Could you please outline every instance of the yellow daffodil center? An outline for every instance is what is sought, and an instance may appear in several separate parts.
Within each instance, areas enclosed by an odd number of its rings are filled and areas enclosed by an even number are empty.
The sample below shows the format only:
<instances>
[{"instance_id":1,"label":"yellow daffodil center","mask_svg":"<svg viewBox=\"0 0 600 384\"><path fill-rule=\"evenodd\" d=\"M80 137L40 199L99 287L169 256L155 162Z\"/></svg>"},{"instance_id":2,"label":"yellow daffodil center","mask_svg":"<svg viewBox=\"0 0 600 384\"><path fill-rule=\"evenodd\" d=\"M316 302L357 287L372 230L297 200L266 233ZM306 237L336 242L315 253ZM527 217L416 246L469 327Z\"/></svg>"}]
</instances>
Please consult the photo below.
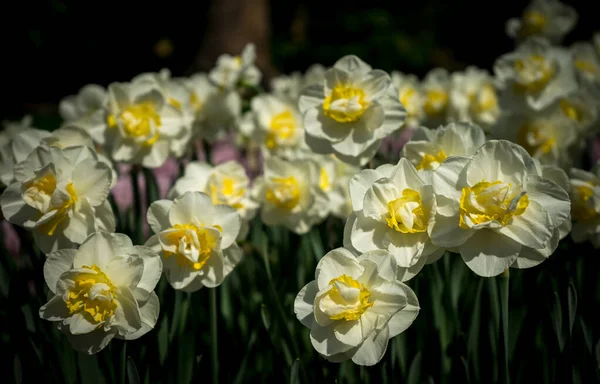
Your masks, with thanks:
<instances>
[{"instance_id":1,"label":"yellow daffodil center","mask_svg":"<svg viewBox=\"0 0 600 384\"><path fill-rule=\"evenodd\" d=\"M65 188L69 196L69 199L65 200L60 206L56 207L56 213L47 221L38 227L39 231L49 236L53 236L57 228L68 216L69 211L78 200L78 196L72 183L68 183Z\"/></svg>"},{"instance_id":2,"label":"yellow daffodil center","mask_svg":"<svg viewBox=\"0 0 600 384\"><path fill-rule=\"evenodd\" d=\"M441 148L437 153L433 155L426 153L424 153L421 161L416 167L417 170L434 170L448 157Z\"/></svg>"},{"instance_id":3,"label":"yellow daffodil center","mask_svg":"<svg viewBox=\"0 0 600 384\"><path fill-rule=\"evenodd\" d=\"M341 320L350 321L359 319L368 308L372 307L374 303L369 301L371 294L369 290L362 284L355 280L351 277L344 274L339 277L332 279L328 284L332 287L326 294L326 299L331 301L330 309L325 312L331 320Z\"/></svg>"},{"instance_id":4,"label":"yellow daffodil center","mask_svg":"<svg viewBox=\"0 0 600 384\"><path fill-rule=\"evenodd\" d=\"M245 183L230 177L213 174L209 179L207 186L207 191L211 199L213 204L224 204L229 205L236 209L244 208L241 201L246 192Z\"/></svg>"},{"instance_id":5,"label":"yellow daffodil center","mask_svg":"<svg viewBox=\"0 0 600 384\"><path fill-rule=\"evenodd\" d=\"M106 123L108 128L113 128L117 127L117 122L114 114L110 113L106 118Z\"/></svg>"},{"instance_id":6,"label":"yellow daffodil center","mask_svg":"<svg viewBox=\"0 0 600 384\"><path fill-rule=\"evenodd\" d=\"M543 154L547 154L553 151L553 150L557 144L556 139L552 133L552 127L547 125L549 123L535 122L527 123L522 125L517 132L516 142L525 149L533 156L539 153Z\"/></svg>"},{"instance_id":7,"label":"yellow daffodil center","mask_svg":"<svg viewBox=\"0 0 600 384\"><path fill-rule=\"evenodd\" d=\"M182 106L181 102L174 98L170 97L168 99L168 103L176 109L181 111L182 107Z\"/></svg>"},{"instance_id":8,"label":"yellow daffodil center","mask_svg":"<svg viewBox=\"0 0 600 384\"><path fill-rule=\"evenodd\" d=\"M475 114L479 114L487 112L496 109L498 105L498 100L496 92L493 86L489 84L485 84L473 98L472 102L470 105L471 111Z\"/></svg>"},{"instance_id":9,"label":"yellow daffodil center","mask_svg":"<svg viewBox=\"0 0 600 384\"><path fill-rule=\"evenodd\" d=\"M213 231L206 227L202 227L190 223L186 224L175 224L170 230L163 232L161 240L164 243L177 246L177 252L163 251L164 257L167 258L175 256L177 263L181 266L193 268L195 270L200 270L206 264L217 245L218 238ZM222 231L218 226L214 226L215 229Z\"/></svg>"},{"instance_id":10,"label":"yellow daffodil center","mask_svg":"<svg viewBox=\"0 0 600 384\"><path fill-rule=\"evenodd\" d=\"M577 59L575 60L574 61L574 67L580 71L583 72L593 75L597 76L600 75L600 67L591 61L583 59Z\"/></svg>"},{"instance_id":11,"label":"yellow daffodil center","mask_svg":"<svg viewBox=\"0 0 600 384\"><path fill-rule=\"evenodd\" d=\"M445 90L441 89L432 89L427 92L424 107L425 112L429 115L439 115L444 112L447 107L448 103L448 94Z\"/></svg>"},{"instance_id":12,"label":"yellow daffodil center","mask_svg":"<svg viewBox=\"0 0 600 384\"><path fill-rule=\"evenodd\" d=\"M272 149L276 147L281 141L285 141L294 138L296 127L296 120L291 110L286 110L272 117L269 127L269 131L266 138L266 144L267 148Z\"/></svg>"},{"instance_id":13,"label":"yellow daffodil center","mask_svg":"<svg viewBox=\"0 0 600 384\"><path fill-rule=\"evenodd\" d=\"M326 192L330 190L331 190L332 185L328 174L325 168L321 168L320 170L319 185L320 189Z\"/></svg>"},{"instance_id":14,"label":"yellow daffodil center","mask_svg":"<svg viewBox=\"0 0 600 384\"><path fill-rule=\"evenodd\" d=\"M330 95L325 98L323 105L324 114L338 122L345 123L358 121L368 107L368 103L365 99L366 96L364 90L347 84L337 84L332 90Z\"/></svg>"},{"instance_id":15,"label":"yellow daffodil center","mask_svg":"<svg viewBox=\"0 0 600 384\"><path fill-rule=\"evenodd\" d=\"M512 218L520 215L525 211L529 204L529 200L527 194L523 191L513 188L511 184L504 183L500 181L489 182L485 181L481 181L472 187L463 187L459 208L459 224L462 229L469 229L474 225L492 222L496 222L503 226L509 224Z\"/></svg>"},{"instance_id":16,"label":"yellow daffodil center","mask_svg":"<svg viewBox=\"0 0 600 384\"><path fill-rule=\"evenodd\" d=\"M418 115L419 109L418 103L416 101L418 94L417 90L413 87L405 87L399 91L399 99L401 103L405 108L407 112L407 116L414 117Z\"/></svg>"},{"instance_id":17,"label":"yellow daffodil center","mask_svg":"<svg viewBox=\"0 0 600 384\"><path fill-rule=\"evenodd\" d=\"M524 38L533 35L538 34L542 31L546 24L546 18L540 11L530 10L523 13L523 23L519 32L520 37Z\"/></svg>"},{"instance_id":18,"label":"yellow daffodil center","mask_svg":"<svg viewBox=\"0 0 600 384\"><path fill-rule=\"evenodd\" d=\"M594 194L594 185L586 182L582 183L574 183L572 184L577 184L572 186L572 216L574 221L588 221L597 217L598 213L595 208L595 203L593 198Z\"/></svg>"},{"instance_id":19,"label":"yellow daffodil center","mask_svg":"<svg viewBox=\"0 0 600 384\"><path fill-rule=\"evenodd\" d=\"M77 275L74 280L74 285L69 289L68 296L66 303L70 315L81 313L85 316L87 320L93 323L101 323L111 318L114 314L117 307L117 303L115 299L116 289L106 274L95 265L91 266L82 266L83 269L91 270L94 272L82 272Z\"/></svg>"},{"instance_id":20,"label":"yellow daffodil center","mask_svg":"<svg viewBox=\"0 0 600 384\"><path fill-rule=\"evenodd\" d=\"M385 218L388 226L398 232L405 233L418 233L425 232L427 228L427 218L423 206L420 195L417 191L410 189L404 189L402 192L402 197L389 202L388 205L388 212Z\"/></svg>"},{"instance_id":21,"label":"yellow daffodil center","mask_svg":"<svg viewBox=\"0 0 600 384\"><path fill-rule=\"evenodd\" d=\"M161 119L154 104L150 102L143 102L141 103L131 105L122 111L119 117L123 121L124 125L123 126L125 134L136 141L141 140L143 145L153 145L159 138L159 134L158 129L161 125Z\"/></svg>"},{"instance_id":22,"label":"yellow daffodil center","mask_svg":"<svg viewBox=\"0 0 600 384\"><path fill-rule=\"evenodd\" d=\"M564 115L568 117L570 119L577 122L581 122L582 118L582 115L576 106L565 99L561 99L559 103L560 108Z\"/></svg>"},{"instance_id":23,"label":"yellow daffodil center","mask_svg":"<svg viewBox=\"0 0 600 384\"><path fill-rule=\"evenodd\" d=\"M278 208L287 210L291 210L299 204L300 198L300 189L297 180L293 175L288 177L274 177L270 179L271 185L266 190L266 200Z\"/></svg>"},{"instance_id":24,"label":"yellow daffodil center","mask_svg":"<svg viewBox=\"0 0 600 384\"><path fill-rule=\"evenodd\" d=\"M197 113L201 110L203 106L203 102L202 101L197 95L195 92L191 92L190 95L190 104L193 110Z\"/></svg>"},{"instance_id":25,"label":"yellow daffodil center","mask_svg":"<svg viewBox=\"0 0 600 384\"><path fill-rule=\"evenodd\" d=\"M523 59L517 59L514 64L514 67L517 73L517 79L514 87L515 91L522 93L538 93L545 88L548 83L555 75L555 70L551 62L549 62L542 54L533 54Z\"/></svg>"}]
</instances>

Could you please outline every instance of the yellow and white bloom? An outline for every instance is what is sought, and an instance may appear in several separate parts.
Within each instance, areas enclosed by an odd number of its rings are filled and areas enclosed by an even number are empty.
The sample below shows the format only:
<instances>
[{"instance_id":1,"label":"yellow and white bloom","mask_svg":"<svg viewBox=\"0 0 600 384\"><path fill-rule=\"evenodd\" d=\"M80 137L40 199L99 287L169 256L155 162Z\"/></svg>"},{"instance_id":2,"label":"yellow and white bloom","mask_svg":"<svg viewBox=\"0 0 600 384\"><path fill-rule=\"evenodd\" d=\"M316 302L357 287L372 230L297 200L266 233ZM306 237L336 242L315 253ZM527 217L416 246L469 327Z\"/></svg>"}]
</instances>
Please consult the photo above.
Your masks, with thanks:
<instances>
[{"instance_id":1,"label":"yellow and white bloom","mask_svg":"<svg viewBox=\"0 0 600 384\"><path fill-rule=\"evenodd\" d=\"M160 278L162 271L162 264L159 256L149 248L141 246L134 246L126 235L106 232L97 232L90 235L78 249L62 249L49 254L44 265L44 277L51 293L49 301L39 309L40 317L56 323L59 330L65 333L73 348L92 355L104 349L113 338L128 340L137 339L153 329L158 319L160 304L154 289Z\"/></svg>"},{"instance_id":2,"label":"yellow and white bloom","mask_svg":"<svg viewBox=\"0 0 600 384\"><path fill-rule=\"evenodd\" d=\"M40 146L33 152L15 170L15 182L4 191L1 201L2 211L7 220L32 231L36 244L45 254L64 248L71 248L83 242L91 233L101 230L114 231L115 221L111 207L107 198L111 184L112 176L110 167L99 160L95 152L88 147L81 146L62 149L52 147Z\"/></svg>"},{"instance_id":3,"label":"yellow and white bloom","mask_svg":"<svg viewBox=\"0 0 600 384\"><path fill-rule=\"evenodd\" d=\"M560 98L558 102L558 106L563 115L572 121L578 133L584 135L595 129L598 122L599 107L597 102L598 98L591 93L581 88L578 89L578 90Z\"/></svg>"},{"instance_id":4,"label":"yellow and white bloom","mask_svg":"<svg viewBox=\"0 0 600 384\"><path fill-rule=\"evenodd\" d=\"M96 84L89 84L81 88L77 94L68 96L62 99L59 105L59 112L64 122L70 125L74 125L83 129L90 134L95 143L103 146L105 138L105 131L107 126L106 119L106 111L108 100L108 94L105 88Z\"/></svg>"},{"instance_id":5,"label":"yellow and white bloom","mask_svg":"<svg viewBox=\"0 0 600 384\"><path fill-rule=\"evenodd\" d=\"M385 353L389 339L393 338L407 329L418 315L420 308L416 295L408 286L396 279L394 258L387 252L382 250L368 252L356 257L349 251L343 248L338 248L331 251L321 258L316 268L315 279L302 288L296 297L294 304L294 311L299 321L310 330L310 340L316 351L331 362L341 362L351 359L355 364L369 366L377 364Z\"/></svg>"},{"instance_id":6,"label":"yellow and white bloom","mask_svg":"<svg viewBox=\"0 0 600 384\"><path fill-rule=\"evenodd\" d=\"M548 106L559 98L570 93L576 89L577 85L574 74L572 57L569 51L563 48L551 46L547 40L536 38L531 38L522 43L515 51L504 55L497 59L494 65L494 71L503 89L501 97L501 106L508 111L515 111L530 108L536 110L540 110Z\"/></svg>"},{"instance_id":7,"label":"yellow and white bloom","mask_svg":"<svg viewBox=\"0 0 600 384\"><path fill-rule=\"evenodd\" d=\"M312 226L323 220L329 212L326 195L319 186L320 176L317 165L309 159L288 161L275 157L268 157L264 163L264 175L255 180L253 191L253 198L261 204L261 220L267 225L283 225L298 234L303 234L309 231Z\"/></svg>"},{"instance_id":8,"label":"yellow and white bloom","mask_svg":"<svg viewBox=\"0 0 600 384\"><path fill-rule=\"evenodd\" d=\"M406 113L398 99L398 94L391 82L390 76L382 70L374 70L356 56L350 55L340 59L327 71L325 81L321 84L315 84L304 89L299 101L299 109L303 115L307 143L314 152L320 154L334 154L343 161L356 165L363 165L374 156L383 138L402 127Z\"/></svg>"},{"instance_id":9,"label":"yellow and white bloom","mask_svg":"<svg viewBox=\"0 0 600 384\"><path fill-rule=\"evenodd\" d=\"M170 154L182 154L190 140L190 130L185 128L185 121L181 112L169 102L166 96L159 87L149 82L139 82L135 83L114 83L109 86L109 103L108 128L106 132L106 140L107 150L115 161L129 162L151 168L155 168L161 166Z\"/></svg>"},{"instance_id":10,"label":"yellow and white bloom","mask_svg":"<svg viewBox=\"0 0 600 384\"><path fill-rule=\"evenodd\" d=\"M542 262L552 254L558 244L555 240L556 231L565 221L570 219L570 201L566 190L544 176L541 168L522 147L508 141L492 140L483 145L472 158L460 157L450 157L433 173L433 186L438 206L431 238L434 244L454 250L460 253L467 266L477 274L486 277L499 275L509 267L520 268L529 268Z\"/></svg>"},{"instance_id":11,"label":"yellow and white bloom","mask_svg":"<svg viewBox=\"0 0 600 384\"><path fill-rule=\"evenodd\" d=\"M423 107L426 118L426 126L437 126L446 123L449 105L450 105L450 76L447 70L440 68L435 68L426 75L422 83L421 90L424 98Z\"/></svg>"},{"instance_id":12,"label":"yellow and white bloom","mask_svg":"<svg viewBox=\"0 0 600 384\"><path fill-rule=\"evenodd\" d=\"M38 129L31 126L32 122L31 116L26 116L20 121L16 122L3 121L4 130L0 132L0 184L7 186L14 181L14 167L26 159L29 154L39 145L42 139L50 136L50 132Z\"/></svg>"},{"instance_id":13,"label":"yellow and white bloom","mask_svg":"<svg viewBox=\"0 0 600 384\"><path fill-rule=\"evenodd\" d=\"M166 196L170 199L174 199L181 196L189 191L195 191L202 192L210 196L213 205L223 204L233 207L240 215L242 222L242 228L240 232L240 237L245 237L249 226L249 222L256 214L258 205L251 197L250 181L243 166L237 162L233 161L229 161L213 167L205 162L191 162L186 166L183 177L179 178Z\"/></svg>"},{"instance_id":14,"label":"yellow and white bloom","mask_svg":"<svg viewBox=\"0 0 600 384\"><path fill-rule=\"evenodd\" d=\"M460 156L467 157L471 156L485 143L486 139L484 131L477 125L471 123L461 122L456 123L451 123L433 130L422 127L418 128L413 135L410 141L406 143L402 150L402 156L406 157L416 168L419 171L423 172L434 171L448 156Z\"/></svg>"},{"instance_id":15,"label":"yellow and white bloom","mask_svg":"<svg viewBox=\"0 0 600 384\"><path fill-rule=\"evenodd\" d=\"M590 43L577 43L570 47L573 57L573 63L577 77L583 87L593 92L598 99L600 92L600 55Z\"/></svg>"},{"instance_id":16,"label":"yellow and white bloom","mask_svg":"<svg viewBox=\"0 0 600 384\"><path fill-rule=\"evenodd\" d=\"M269 94L263 94L253 98L251 102L251 107L255 122L253 131L247 133L251 138L258 141L265 155L276 155L288 158L293 158L293 152L296 152L300 147L304 146L304 129L302 116L295 105L285 99Z\"/></svg>"},{"instance_id":17,"label":"yellow and white bloom","mask_svg":"<svg viewBox=\"0 0 600 384\"><path fill-rule=\"evenodd\" d=\"M590 172L578 169L570 169L570 181L571 183L570 196L572 203L572 218L574 223L571 234L572 238L575 242L580 243L589 240L595 248L600 248L600 167L597 163Z\"/></svg>"},{"instance_id":18,"label":"yellow and white bloom","mask_svg":"<svg viewBox=\"0 0 600 384\"><path fill-rule=\"evenodd\" d=\"M419 79L414 75L403 74L394 70L391 74L392 83L398 91L398 96L399 100L406 110L406 119L405 123L407 127L412 129L417 128L424 117L424 104L425 100L420 88Z\"/></svg>"},{"instance_id":19,"label":"yellow and white bloom","mask_svg":"<svg viewBox=\"0 0 600 384\"><path fill-rule=\"evenodd\" d=\"M578 16L574 8L556 0L532 0L523 12L521 18L513 18L509 20L506 25L506 32L508 36L518 41L534 36L547 38L554 43L559 43L567 33L571 31L577 22Z\"/></svg>"},{"instance_id":20,"label":"yellow and white bloom","mask_svg":"<svg viewBox=\"0 0 600 384\"><path fill-rule=\"evenodd\" d=\"M487 130L496 122L500 114L500 111L496 87L493 79L487 71L479 69L475 67L468 67L465 72L457 72L452 75L452 81L450 97L449 119L456 121L466 121L475 123Z\"/></svg>"},{"instance_id":21,"label":"yellow and white bloom","mask_svg":"<svg viewBox=\"0 0 600 384\"><path fill-rule=\"evenodd\" d=\"M240 231L240 216L233 207L220 204L213 204L212 199L209 195L199 192L186 192L180 197L170 200L158 200L151 204L147 215L148 223L155 234L145 243L161 255L167 280L176 289L188 292L196 291L204 287L214 288L222 283L224 279L240 261L242 254L235 241Z\"/></svg>"},{"instance_id":22,"label":"yellow and white bloom","mask_svg":"<svg viewBox=\"0 0 600 384\"><path fill-rule=\"evenodd\" d=\"M578 132L577 121L572 119L564 110L558 101L542 111L526 110L502 115L492 133L495 138L507 139L520 145L533 157L545 165L557 165L567 169L573 159L569 151L578 139Z\"/></svg>"},{"instance_id":23,"label":"yellow and white bloom","mask_svg":"<svg viewBox=\"0 0 600 384\"><path fill-rule=\"evenodd\" d=\"M259 84L262 76L260 71L254 64L256 57L255 46L252 44L247 44L239 56L232 56L229 54L222 54L217 60L216 67L211 70L209 74L209 78L213 83L219 87L227 89L231 89L239 84L255 86Z\"/></svg>"},{"instance_id":24,"label":"yellow and white bloom","mask_svg":"<svg viewBox=\"0 0 600 384\"><path fill-rule=\"evenodd\" d=\"M435 220L436 202L432 187L421 178L412 164L402 157L396 166L388 165L362 171L353 177L350 183L350 193L354 211L347 221L344 233L344 243L347 248L356 250L361 253L382 249L388 251L394 257L399 273L398 278L405 282L418 273L427 262L431 263L440 258L444 251L431 243L429 236Z\"/></svg>"}]
</instances>

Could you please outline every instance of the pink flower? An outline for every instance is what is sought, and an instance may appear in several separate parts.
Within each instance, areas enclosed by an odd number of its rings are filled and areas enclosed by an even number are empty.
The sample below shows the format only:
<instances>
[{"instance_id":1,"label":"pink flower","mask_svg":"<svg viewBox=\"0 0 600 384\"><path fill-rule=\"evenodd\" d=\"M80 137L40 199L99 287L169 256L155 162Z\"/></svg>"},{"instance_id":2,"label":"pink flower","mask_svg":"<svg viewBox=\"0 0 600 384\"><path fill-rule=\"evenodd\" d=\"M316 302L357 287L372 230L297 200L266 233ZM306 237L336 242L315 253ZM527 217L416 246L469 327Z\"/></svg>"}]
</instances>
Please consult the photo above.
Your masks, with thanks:
<instances>
[{"instance_id":1,"label":"pink flower","mask_svg":"<svg viewBox=\"0 0 600 384\"><path fill-rule=\"evenodd\" d=\"M4 245L9 254L15 258L18 258L21 248L21 241L19 236L12 224L5 220L1 220L1 224L2 232L4 239Z\"/></svg>"}]
</instances>

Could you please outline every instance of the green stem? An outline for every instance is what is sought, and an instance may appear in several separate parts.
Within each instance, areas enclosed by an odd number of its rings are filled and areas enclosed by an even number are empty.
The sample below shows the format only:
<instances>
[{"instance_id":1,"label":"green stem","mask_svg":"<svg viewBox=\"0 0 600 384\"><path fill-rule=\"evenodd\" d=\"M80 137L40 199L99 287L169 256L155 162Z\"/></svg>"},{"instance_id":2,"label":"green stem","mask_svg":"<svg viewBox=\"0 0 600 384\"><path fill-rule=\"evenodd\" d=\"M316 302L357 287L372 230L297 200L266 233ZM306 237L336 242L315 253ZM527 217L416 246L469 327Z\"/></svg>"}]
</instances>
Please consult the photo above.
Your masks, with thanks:
<instances>
[{"instance_id":1,"label":"green stem","mask_svg":"<svg viewBox=\"0 0 600 384\"><path fill-rule=\"evenodd\" d=\"M219 369L218 350L218 340L217 333L218 329L217 324L217 297L216 288L212 288L214 289L210 289L210 316L211 338L211 350L212 354L211 358L212 366L212 384L218 384Z\"/></svg>"},{"instance_id":2,"label":"green stem","mask_svg":"<svg viewBox=\"0 0 600 384\"><path fill-rule=\"evenodd\" d=\"M120 378L119 382L123 384L127 383L126 382L127 357L127 345L126 341L122 341L121 344L122 344L120 358L120 373L119 371Z\"/></svg>"},{"instance_id":3,"label":"green stem","mask_svg":"<svg viewBox=\"0 0 600 384\"><path fill-rule=\"evenodd\" d=\"M503 350L502 359L503 367L501 367L502 376L504 380L502 382L507 384L510 382L509 369L509 361L508 357L509 353L509 330L508 326L509 318L509 287L510 275L508 267L499 278L500 289L501 315L503 342Z\"/></svg>"}]
</instances>

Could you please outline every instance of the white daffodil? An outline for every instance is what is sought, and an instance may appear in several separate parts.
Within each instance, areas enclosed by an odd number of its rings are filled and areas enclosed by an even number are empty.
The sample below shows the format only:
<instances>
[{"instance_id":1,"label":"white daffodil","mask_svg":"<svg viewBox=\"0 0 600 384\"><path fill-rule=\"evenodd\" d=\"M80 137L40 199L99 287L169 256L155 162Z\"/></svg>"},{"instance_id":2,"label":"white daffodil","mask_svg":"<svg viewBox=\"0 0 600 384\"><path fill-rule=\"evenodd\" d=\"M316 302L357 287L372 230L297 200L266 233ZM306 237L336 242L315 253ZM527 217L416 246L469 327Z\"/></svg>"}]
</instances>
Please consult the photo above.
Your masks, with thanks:
<instances>
[{"instance_id":1,"label":"white daffodil","mask_svg":"<svg viewBox=\"0 0 600 384\"><path fill-rule=\"evenodd\" d=\"M258 141L266 155L276 155L291 159L293 153L304 144L304 129L302 117L296 106L286 100L270 94L265 94L254 97L251 102L251 107L256 123L252 125L256 128L253 132L249 132L249 136Z\"/></svg>"},{"instance_id":2,"label":"white daffodil","mask_svg":"<svg viewBox=\"0 0 600 384\"><path fill-rule=\"evenodd\" d=\"M572 203L572 216L574 223L571 234L573 240L578 243L590 240L594 248L600 248L600 167L597 163L590 172L578 169L570 169L570 184L571 182L570 196Z\"/></svg>"},{"instance_id":3,"label":"white daffodil","mask_svg":"<svg viewBox=\"0 0 600 384\"><path fill-rule=\"evenodd\" d=\"M160 307L159 300L154 291L162 272L162 264L159 256L149 248L141 246L133 246L131 240L126 235L106 232L97 232L90 235L78 249L62 249L49 254L44 265L44 277L51 293L49 301L40 308L39 315L43 319L56 322L58 329L65 333L73 348L92 355L104 349L113 338L128 340L137 339L153 329L157 321Z\"/></svg>"},{"instance_id":4,"label":"white daffodil","mask_svg":"<svg viewBox=\"0 0 600 384\"><path fill-rule=\"evenodd\" d=\"M595 94L596 98L598 98L600 94L600 55L590 43L577 43L570 47L573 57L573 63L576 75L579 80L581 85Z\"/></svg>"},{"instance_id":5,"label":"white daffodil","mask_svg":"<svg viewBox=\"0 0 600 384\"><path fill-rule=\"evenodd\" d=\"M487 71L479 69L475 67L468 67L465 72L457 72L452 75L452 81L450 97L449 119L456 121L467 121L475 123L487 130L496 122L500 114L497 92L493 79Z\"/></svg>"},{"instance_id":6,"label":"white daffodil","mask_svg":"<svg viewBox=\"0 0 600 384\"><path fill-rule=\"evenodd\" d=\"M541 263L551 255L559 243L555 239L555 230L570 218L570 200L566 191L550 179L544 178L543 171L522 147L508 141L492 140L483 145L472 158L460 157L450 157L433 173L433 185L438 207L431 238L434 244L454 250L460 253L467 266L477 274L486 277L499 275L509 267L528 268Z\"/></svg>"},{"instance_id":7,"label":"white daffodil","mask_svg":"<svg viewBox=\"0 0 600 384\"><path fill-rule=\"evenodd\" d=\"M410 141L406 143L402 150L402 156L406 157L419 171L434 171L448 156L462 156L467 157L473 155L486 141L485 134L479 126L471 123L460 122L458 123L451 123L433 130L427 128L421 127L415 131Z\"/></svg>"},{"instance_id":8,"label":"white daffodil","mask_svg":"<svg viewBox=\"0 0 600 384\"><path fill-rule=\"evenodd\" d=\"M343 161L356 165L364 165L374 156L383 138L402 127L405 115L405 111L398 99L398 93L391 83L390 75L380 70L374 70L356 56L350 55L340 59L327 72L323 83L310 86L304 89L299 101L299 109L303 115L307 143L314 152L320 154L334 154Z\"/></svg>"},{"instance_id":9,"label":"white daffodil","mask_svg":"<svg viewBox=\"0 0 600 384\"><path fill-rule=\"evenodd\" d=\"M583 135L590 133L598 122L599 107L597 102L598 98L589 92L581 88L578 89L578 90L560 98L557 103L561 113L570 120L571 120L577 133Z\"/></svg>"},{"instance_id":10,"label":"white daffodil","mask_svg":"<svg viewBox=\"0 0 600 384\"><path fill-rule=\"evenodd\" d=\"M406 126L412 129L417 128L424 117L424 105L425 99L423 94L421 91L418 78L414 75L408 75L395 71L391 73L392 83L398 91L398 96L399 100L406 110Z\"/></svg>"},{"instance_id":11,"label":"white daffodil","mask_svg":"<svg viewBox=\"0 0 600 384\"><path fill-rule=\"evenodd\" d=\"M541 173L541 177L551 181L562 188L565 192L570 193L571 189L571 184L568 175L561 168L551 165L542 165L534 159L537 163L538 169ZM554 249L558 246L558 242L567 236L571 231L572 227L571 214L569 218L564 220L561 224L554 228L553 235L544 252L549 255L551 254L550 250ZM536 259L534 255L529 259ZM537 260L541 260L538 255ZM526 251L531 253L531 250ZM532 251L537 253L537 250Z\"/></svg>"},{"instance_id":12,"label":"white daffodil","mask_svg":"<svg viewBox=\"0 0 600 384\"><path fill-rule=\"evenodd\" d=\"M545 165L558 165L562 167L568 167L572 159L568 151L578 138L578 134L576 122L566 115L558 102L541 111L527 110L502 115L492 133L495 138L506 139L516 143L521 146L533 157Z\"/></svg>"},{"instance_id":13,"label":"white daffodil","mask_svg":"<svg viewBox=\"0 0 600 384\"><path fill-rule=\"evenodd\" d=\"M300 93L304 87L303 80L303 76L301 72L295 71L288 75L282 74L273 78L270 83L271 89L274 95L278 97L286 99L293 103L297 103Z\"/></svg>"},{"instance_id":14,"label":"white daffodil","mask_svg":"<svg viewBox=\"0 0 600 384\"><path fill-rule=\"evenodd\" d=\"M267 225L277 225L282 224L297 234L303 234L309 231L311 227L321 221L329 212L327 205L327 197L319 186L320 176L316 162L309 160L300 160L288 161L275 157L268 157L264 163L264 175L256 179L253 188L253 198L261 204L261 219Z\"/></svg>"},{"instance_id":15,"label":"white daffodil","mask_svg":"<svg viewBox=\"0 0 600 384\"><path fill-rule=\"evenodd\" d=\"M188 292L196 291L204 287L214 288L222 283L224 279L240 261L242 255L240 249L235 242L240 230L240 216L233 207L219 204L214 205L210 196L200 192L186 192L180 197L170 200L158 200L151 204L147 214L148 223L155 234L145 244L161 254L167 280L176 289Z\"/></svg>"},{"instance_id":16,"label":"white daffodil","mask_svg":"<svg viewBox=\"0 0 600 384\"><path fill-rule=\"evenodd\" d=\"M62 149L52 147L40 146L33 152L15 170L15 182L4 191L1 200L2 211L7 220L32 231L36 244L45 254L64 248L71 248L81 243L92 233L99 230L114 231L115 221L111 207L107 199L112 177L110 168L99 160L95 152L88 147L81 146Z\"/></svg>"},{"instance_id":17,"label":"white daffodil","mask_svg":"<svg viewBox=\"0 0 600 384\"><path fill-rule=\"evenodd\" d=\"M494 65L494 71L503 88L501 96L501 107L509 111L515 111L530 108L536 110L540 110L548 106L559 98L570 93L576 89L577 85L575 78L571 54L564 48L551 46L546 40L538 38L531 38L522 43L515 51L504 55L497 59Z\"/></svg>"},{"instance_id":18,"label":"white daffodil","mask_svg":"<svg viewBox=\"0 0 600 384\"><path fill-rule=\"evenodd\" d=\"M90 134L95 143L103 146L105 138L105 131L107 126L106 117L106 111L108 99L108 94L105 88L99 85L93 84L89 84L81 88L77 94L68 96L61 100L59 106L59 112L63 120L70 125L74 125L83 129Z\"/></svg>"},{"instance_id":19,"label":"white daffodil","mask_svg":"<svg viewBox=\"0 0 600 384\"><path fill-rule=\"evenodd\" d=\"M181 112L171 104L158 86L149 82L139 82L135 83L114 83L109 86L109 110L106 146L111 156L115 161L129 162L151 168L155 168L161 166L170 154L182 154L188 144L191 134L190 130L185 128L185 122Z\"/></svg>"},{"instance_id":20,"label":"white daffodil","mask_svg":"<svg viewBox=\"0 0 600 384\"><path fill-rule=\"evenodd\" d=\"M554 43L559 43L567 33L571 32L577 21L578 17L575 9L557 0L532 0L523 12L521 18L513 18L509 20L506 25L506 32L508 36L518 41L535 36L547 38Z\"/></svg>"},{"instance_id":21,"label":"white daffodil","mask_svg":"<svg viewBox=\"0 0 600 384\"><path fill-rule=\"evenodd\" d=\"M392 254L398 267L398 278L405 281L415 276L426 263L435 262L445 251L432 244L429 237L435 219L436 201L432 187L421 178L412 164L402 157L396 166L385 165L373 170L363 170L353 177L350 183L350 193L354 211L347 221L344 233L344 243L347 248L356 250L361 253L381 249L388 251Z\"/></svg>"},{"instance_id":22,"label":"white daffodil","mask_svg":"<svg viewBox=\"0 0 600 384\"><path fill-rule=\"evenodd\" d=\"M338 248L331 251L321 258L316 268L315 279L302 288L296 297L294 304L294 311L299 321L310 330L310 339L315 350L331 362L341 362L351 359L355 364L369 366L377 364L385 353L389 340L407 329L418 315L420 309L418 300L414 293L408 286L396 279L394 258L387 252L382 250L368 252L356 257L349 251L343 248Z\"/></svg>"},{"instance_id":23,"label":"white daffodil","mask_svg":"<svg viewBox=\"0 0 600 384\"><path fill-rule=\"evenodd\" d=\"M421 90L424 99L423 104L423 108L426 118L427 126L437 126L446 123L448 110L450 101L450 76L447 70L440 68L435 68L426 75L421 86Z\"/></svg>"},{"instance_id":24,"label":"white daffodil","mask_svg":"<svg viewBox=\"0 0 600 384\"><path fill-rule=\"evenodd\" d=\"M183 177L179 178L167 195L170 200L181 196L188 191L195 191L202 192L210 196L213 204L224 204L235 208L240 215L242 222L242 228L240 232L240 238L245 237L249 228L249 222L255 215L259 205L251 199L251 191L249 187L250 182L245 170L242 165L234 161L229 161L213 167L207 163L199 162L191 162L186 166Z\"/></svg>"},{"instance_id":25,"label":"white daffodil","mask_svg":"<svg viewBox=\"0 0 600 384\"><path fill-rule=\"evenodd\" d=\"M222 88L230 89L234 88L238 84L255 86L259 84L262 76L260 71L254 64L256 57L255 46L252 44L247 44L243 50L240 56L232 56L229 54L222 54L217 60L216 66L209 72L209 78L213 83Z\"/></svg>"},{"instance_id":26,"label":"white daffodil","mask_svg":"<svg viewBox=\"0 0 600 384\"><path fill-rule=\"evenodd\" d=\"M50 136L50 132L38 129L31 126L32 120L31 116L26 116L20 121L14 122L3 121L4 130L0 132L0 184L7 186L14 180L14 167L26 159L29 154L39 145L42 139Z\"/></svg>"}]
</instances>

